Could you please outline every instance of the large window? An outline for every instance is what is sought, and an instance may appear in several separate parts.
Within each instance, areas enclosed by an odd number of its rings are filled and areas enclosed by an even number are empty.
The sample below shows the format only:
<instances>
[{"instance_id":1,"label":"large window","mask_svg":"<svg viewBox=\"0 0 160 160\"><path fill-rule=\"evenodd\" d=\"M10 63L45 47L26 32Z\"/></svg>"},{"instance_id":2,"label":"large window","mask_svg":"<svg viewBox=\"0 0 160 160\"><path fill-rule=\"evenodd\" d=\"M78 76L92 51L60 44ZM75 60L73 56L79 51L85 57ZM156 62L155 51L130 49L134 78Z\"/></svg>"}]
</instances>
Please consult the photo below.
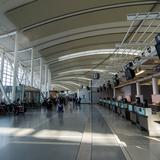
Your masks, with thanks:
<instances>
[{"instance_id":1,"label":"large window","mask_svg":"<svg viewBox=\"0 0 160 160\"><path fill-rule=\"evenodd\" d=\"M2 82L4 86L12 86L13 82L13 70L11 66L7 60L5 58L4 60L4 66L3 77L3 81Z\"/></svg>"},{"instance_id":2,"label":"large window","mask_svg":"<svg viewBox=\"0 0 160 160\"><path fill-rule=\"evenodd\" d=\"M13 74L14 70L13 65L13 59L5 54L4 57L3 73L3 77L2 81L3 87L8 98L10 99L12 98L12 94L13 78ZM32 85L31 84L31 73L30 68L20 64L16 67L18 67L16 80L17 84L18 87L20 84L28 86ZM33 81L34 87L38 88L39 86L39 72L34 72ZM1 76L1 72L2 56L0 53L0 76ZM3 98L4 98L0 89L0 99ZM0 78L1 80L1 77Z\"/></svg>"},{"instance_id":3,"label":"large window","mask_svg":"<svg viewBox=\"0 0 160 160\"><path fill-rule=\"evenodd\" d=\"M0 74L1 72L1 54L0 56Z\"/></svg>"},{"instance_id":4,"label":"large window","mask_svg":"<svg viewBox=\"0 0 160 160\"><path fill-rule=\"evenodd\" d=\"M12 61L10 61L6 56L4 59L3 74L3 78L2 82L3 86L12 86L13 84L13 66ZM24 66L20 65L18 66L17 77L17 85L21 84L29 86L31 85L30 78L31 72L30 74L30 69L29 69ZM38 88L39 86L39 72L34 72L33 81L34 86ZM1 72L1 53L0 55L0 74Z\"/></svg>"},{"instance_id":5,"label":"large window","mask_svg":"<svg viewBox=\"0 0 160 160\"><path fill-rule=\"evenodd\" d=\"M18 82L21 84L26 85L26 80L25 82L26 76L25 69L23 67L19 66L18 71Z\"/></svg>"},{"instance_id":6,"label":"large window","mask_svg":"<svg viewBox=\"0 0 160 160\"><path fill-rule=\"evenodd\" d=\"M33 81L33 85L34 87L39 88L40 78L39 72L34 72Z\"/></svg>"}]
</instances>

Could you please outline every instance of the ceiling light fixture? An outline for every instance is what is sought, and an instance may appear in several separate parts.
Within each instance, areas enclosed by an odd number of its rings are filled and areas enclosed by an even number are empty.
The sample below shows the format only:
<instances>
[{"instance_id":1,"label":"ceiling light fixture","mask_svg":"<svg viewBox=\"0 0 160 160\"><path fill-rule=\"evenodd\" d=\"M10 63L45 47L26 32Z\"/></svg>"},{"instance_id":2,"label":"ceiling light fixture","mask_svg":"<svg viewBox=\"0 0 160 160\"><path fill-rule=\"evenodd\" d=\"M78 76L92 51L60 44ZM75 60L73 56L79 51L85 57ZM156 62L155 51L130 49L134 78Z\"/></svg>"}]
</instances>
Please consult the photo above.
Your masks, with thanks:
<instances>
[{"instance_id":1,"label":"ceiling light fixture","mask_svg":"<svg viewBox=\"0 0 160 160\"><path fill-rule=\"evenodd\" d=\"M72 90L60 84L52 84L54 89L54 87L62 88L68 90Z\"/></svg>"},{"instance_id":2,"label":"ceiling light fixture","mask_svg":"<svg viewBox=\"0 0 160 160\"><path fill-rule=\"evenodd\" d=\"M109 72L110 75L114 75L118 73L116 72Z\"/></svg>"},{"instance_id":3,"label":"ceiling light fixture","mask_svg":"<svg viewBox=\"0 0 160 160\"><path fill-rule=\"evenodd\" d=\"M82 85L75 83L71 81L57 81L57 83L63 83L68 84L75 85L79 87Z\"/></svg>"},{"instance_id":4,"label":"ceiling light fixture","mask_svg":"<svg viewBox=\"0 0 160 160\"><path fill-rule=\"evenodd\" d=\"M136 76L137 76L145 72L145 70L142 70L138 72L137 71Z\"/></svg>"},{"instance_id":5,"label":"ceiling light fixture","mask_svg":"<svg viewBox=\"0 0 160 160\"><path fill-rule=\"evenodd\" d=\"M155 19L160 19L160 12L150 12L146 13L138 13L138 16L137 13L129 14L127 16L127 20L131 21L140 20L144 20L148 19L146 20Z\"/></svg>"},{"instance_id":6,"label":"ceiling light fixture","mask_svg":"<svg viewBox=\"0 0 160 160\"><path fill-rule=\"evenodd\" d=\"M5 38L12 36L16 34L16 31L8 33L7 33L3 35L0 35L0 39Z\"/></svg>"},{"instance_id":7,"label":"ceiling light fixture","mask_svg":"<svg viewBox=\"0 0 160 160\"><path fill-rule=\"evenodd\" d=\"M89 81L93 79L90 78L82 77L59 77L61 78L56 78L52 80L59 80L72 79L80 79Z\"/></svg>"},{"instance_id":8,"label":"ceiling light fixture","mask_svg":"<svg viewBox=\"0 0 160 160\"><path fill-rule=\"evenodd\" d=\"M86 56L98 55L102 55L113 54L115 51L115 49L103 49L99 50L95 50L80 52L67 55L59 57L58 60L59 61L70 60L68 59L78 58ZM130 49L125 49L125 51L124 53L124 49L119 49L117 53L116 51L116 54L126 54L133 55L137 55L142 51L138 50Z\"/></svg>"},{"instance_id":9,"label":"ceiling light fixture","mask_svg":"<svg viewBox=\"0 0 160 160\"><path fill-rule=\"evenodd\" d=\"M78 72L84 72L88 71L95 72L105 72L107 70L99 69L78 69L74 70L71 70L59 73L57 74L61 75L75 72L75 73Z\"/></svg>"}]
</instances>

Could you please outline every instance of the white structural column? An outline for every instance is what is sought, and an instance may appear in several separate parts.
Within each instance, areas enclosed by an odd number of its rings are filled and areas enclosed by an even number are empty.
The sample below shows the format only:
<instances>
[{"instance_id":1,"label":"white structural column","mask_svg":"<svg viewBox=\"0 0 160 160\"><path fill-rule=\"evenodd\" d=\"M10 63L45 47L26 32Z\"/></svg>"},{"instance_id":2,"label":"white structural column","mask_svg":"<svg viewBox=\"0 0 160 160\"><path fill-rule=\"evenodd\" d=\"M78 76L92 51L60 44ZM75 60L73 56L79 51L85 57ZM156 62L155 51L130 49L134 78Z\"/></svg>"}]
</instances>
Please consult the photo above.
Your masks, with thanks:
<instances>
[{"instance_id":1,"label":"white structural column","mask_svg":"<svg viewBox=\"0 0 160 160\"><path fill-rule=\"evenodd\" d=\"M26 81L27 77L27 70L25 68L25 85L27 85Z\"/></svg>"},{"instance_id":2,"label":"white structural column","mask_svg":"<svg viewBox=\"0 0 160 160\"><path fill-rule=\"evenodd\" d=\"M31 86L33 86L33 50L32 48L31 55L31 75L30 79L31 81Z\"/></svg>"},{"instance_id":3,"label":"white structural column","mask_svg":"<svg viewBox=\"0 0 160 160\"><path fill-rule=\"evenodd\" d=\"M47 88L48 92L48 96L49 98L50 94L49 92L51 87L51 73L49 68L48 71L48 90Z\"/></svg>"},{"instance_id":4,"label":"white structural column","mask_svg":"<svg viewBox=\"0 0 160 160\"><path fill-rule=\"evenodd\" d=\"M114 86L113 91L113 96L116 97L116 90Z\"/></svg>"},{"instance_id":5,"label":"white structural column","mask_svg":"<svg viewBox=\"0 0 160 160\"><path fill-rule=\"evenodd\" d=\"M40 76L39 87L40 91L42 88L42 58L40 58Z\"/></svg>"},{"instance_id":6,"label":"white structural column","mask_svg":"<svg viewBox=\"0 0 160 160\"><path fill-rule=\"evenodd\" d=\"M15 41L14 56L14 63L13 78L12 93L12 101L14 101L16 96L16 92L17 78L17 71L18 67L17 63L18 65L17 60L18 45L18 33L16 33L15 37Z\"/></svg>"},{"instance_id":7,"label":"white structural column","mask_svg":"<svg viewBox=\"0 0 160 160\"><path fill-rule=\"evenodd\" d=\"M79 94L80 90L81 89L77 89L77 97L80 97L80 92Z\"/></svg>"},{"instance_id":8,"label":"white structural column","mask_svg":"<svg viewBox=\"0 0 160 160\"><path fill-rule=\"evenodd\" d=\"M1 69L0 78L3 83L3 77L4 65L4 52L2 52L1 57Z\"/></svg>"},{"instance_id":9,"label":"white structural column","mask_svg":"<svg viewBox=\"0 0 160 160\"><path fill-rule=\"evenodd\" d=\"M45 84L44 82L45 86L45 94L47 97L47 86L48 74L48 67L49 66L45 65Z\"/></svg>"},{"instance_id":10,"label":"white structural column","mask_svg":"<svg viewBox=\"0 0 160 160\"><path fill-rule=\"evenodd\" d=\"M158 93L158 83L157 79L153 77L152 80L152 85L153 91L153 95L157 95Z\"/></svg>"},{"instance_id":11,"label":"white structural column","mask_svg":"<svg viewBox=\"0 0 160 160\"><path fill-rule=\"evenodd\" d=\"M141 95L140 84L141 83L137 82L136 85L137 96L140 96Z\"/></svg>"}]
</instances>

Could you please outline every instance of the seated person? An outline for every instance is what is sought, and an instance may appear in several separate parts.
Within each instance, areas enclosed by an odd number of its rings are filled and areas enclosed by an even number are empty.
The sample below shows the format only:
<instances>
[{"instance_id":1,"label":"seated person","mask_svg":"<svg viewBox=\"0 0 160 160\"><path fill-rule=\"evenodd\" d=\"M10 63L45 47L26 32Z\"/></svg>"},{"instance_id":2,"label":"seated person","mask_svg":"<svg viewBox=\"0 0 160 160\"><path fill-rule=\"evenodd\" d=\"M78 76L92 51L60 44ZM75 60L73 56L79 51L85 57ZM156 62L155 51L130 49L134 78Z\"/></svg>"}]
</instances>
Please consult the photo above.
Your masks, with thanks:
<instances>
[{"instance_id":1,"label":"seated person","mask_svg":"<svg viewBox=\"0 0 160 160\"><path fill-rule=\"evenodd\" d=\"M21 98L17 98L16 102L18 106L19 105L21 104L20 99Z\"/></svg>"},{"instance_id":2,"label":"seated person","mask_svg":"<svg viewBox=\"0 0 160 160\"><path fill-rule=\"evenodd\" d=\"M125 103L129 103L128 102L126 98L123 98L123 102Z\"/></svg>"},{"instance_id":3,"label":"seated person","mask_svg":"<svg viewBox=\"0 0 160 160\"><path fill-rule=\"evenodd\" d=\"M135 105L139 106L140 107L144 106L143 105L141 102L140 97L136 97L136 100Z\"/></svg>"},{"instance_id":4,"label":"seated person","mask_svg":"<svg viewBox=\"0 0 160 160\"><path fill-rule=\"evenodd\" d=\"M148 102L145 98L143 102L143 107L145 108L149 108L148 103Z\"/></svg>"}]
</instances>

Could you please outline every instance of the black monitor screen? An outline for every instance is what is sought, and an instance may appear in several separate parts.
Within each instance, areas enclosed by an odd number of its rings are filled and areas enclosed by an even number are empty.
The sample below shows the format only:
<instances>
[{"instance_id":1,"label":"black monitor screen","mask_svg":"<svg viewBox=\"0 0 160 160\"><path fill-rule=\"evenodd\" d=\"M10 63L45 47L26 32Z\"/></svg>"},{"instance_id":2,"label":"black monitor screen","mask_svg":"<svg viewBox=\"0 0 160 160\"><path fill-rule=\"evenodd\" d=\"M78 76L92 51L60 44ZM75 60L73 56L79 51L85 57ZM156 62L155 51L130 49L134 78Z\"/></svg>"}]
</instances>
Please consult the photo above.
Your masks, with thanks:
<instances>
[{"instance_id":1,"label":"black monitor screen","mask_svg":"<svg viewBox=\"0 0 160 160\"><path fill-rule=\"evenodd\" d=\"M155 46L157 53L157 54L160 60L160 44L156 44Z\"/></svg>"},{"instance_id":2,"label":"black monitor screen","mask_svg":"<svg viewBox=\"0 0 160 160\"><path fill-rule=\"evenodd\" d=\"M155 38L157 44L160 44L160 34L159 32Z\"/></svg>"},{"instance_id":3,"label":"black monitor screen","mask_svg":"<svg viewBox=\"0 0 160 160\"><path fill-rule=\"evenodd\" d=\"M126 80L129 80L134 78L135 77L135 73L134 70L130 69L132 68L127 68L125 71Z\"/></svg>"},{"instance_id":4,"label":"black monitor screen","mask_svg":"<svg viewBox=\"0 0 160 160\"><path fill-rule=\"evenodd\" d=\"M94 73L93 75L93 79L99 79L100 78L100 74L98 73Z\"/></svg>"}]
</instances>

